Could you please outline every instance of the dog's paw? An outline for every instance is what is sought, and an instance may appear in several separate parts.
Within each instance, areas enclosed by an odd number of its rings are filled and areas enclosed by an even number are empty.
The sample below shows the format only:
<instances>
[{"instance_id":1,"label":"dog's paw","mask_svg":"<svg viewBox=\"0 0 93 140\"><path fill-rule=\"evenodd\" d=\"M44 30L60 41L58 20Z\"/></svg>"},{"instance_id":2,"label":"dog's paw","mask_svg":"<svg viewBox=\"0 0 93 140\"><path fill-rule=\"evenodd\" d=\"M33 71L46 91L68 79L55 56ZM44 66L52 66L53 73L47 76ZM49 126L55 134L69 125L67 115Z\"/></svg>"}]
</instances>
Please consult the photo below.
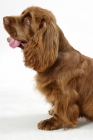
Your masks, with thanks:
<instances>
[{"instance_id":1,"label":"dog's paw","mask_svg":"<svg viewBox=\"0 0 93 140\"><path fill-rule=\"evenodd\" d=\"M55 120L52 116L52 118L45 120L42 121L38 123L38 128L44 130L54 130L59 128L60 126L60 124L56 121L58 120Z\"/></svg>"}]
</instances>

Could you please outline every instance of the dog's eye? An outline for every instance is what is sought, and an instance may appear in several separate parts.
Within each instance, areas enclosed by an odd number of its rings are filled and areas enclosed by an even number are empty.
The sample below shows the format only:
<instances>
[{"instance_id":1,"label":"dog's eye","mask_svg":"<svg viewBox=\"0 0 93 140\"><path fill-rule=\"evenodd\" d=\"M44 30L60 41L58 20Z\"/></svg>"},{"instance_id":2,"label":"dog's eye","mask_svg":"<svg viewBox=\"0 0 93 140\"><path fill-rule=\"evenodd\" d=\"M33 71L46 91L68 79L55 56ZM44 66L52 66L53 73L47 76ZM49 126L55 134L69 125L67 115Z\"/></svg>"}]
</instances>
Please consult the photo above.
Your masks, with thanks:
<instances>
[{"instance_id":1,"label":"dog's eye","mask_svg":"<svg viewBox=\"0 0 93 140\"><path fill-rule=\"evenodd\" d=\"M27 26L31 26L30 20L27 16L25 19L24 17L24 22Z\"/></svg>"}]
</instances>

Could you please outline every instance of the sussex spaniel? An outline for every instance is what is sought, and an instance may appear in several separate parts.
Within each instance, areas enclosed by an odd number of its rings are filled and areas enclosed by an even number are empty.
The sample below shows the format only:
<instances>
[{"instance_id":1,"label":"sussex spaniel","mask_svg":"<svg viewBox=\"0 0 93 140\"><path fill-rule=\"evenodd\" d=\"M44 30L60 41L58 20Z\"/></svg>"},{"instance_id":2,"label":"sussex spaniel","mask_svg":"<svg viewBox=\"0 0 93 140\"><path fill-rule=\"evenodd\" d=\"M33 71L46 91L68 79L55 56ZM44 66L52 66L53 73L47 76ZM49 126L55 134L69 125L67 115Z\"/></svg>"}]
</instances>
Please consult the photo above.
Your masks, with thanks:
<instances>
[{"instance_id":1,"label":"sussex spaniel","mask_svg":"<svg viewBox=\"0 0 93 140\"><path fill-rule=\"evenodd\" d=\"M90 121L93 121L93 59L90 58L83 55L78 51L73 48L68 42L59 26L57 25L56 20L53 14L48 10L37 7L30 7L24 10L20 16L7 16L3 18L4 27L11 37L7 39L11 47L15 47L20 46L23 50L24 58L24 62L27 67L34 69L37 73L36 77L35 77L37 85L38 90L46 97L47 102L49 102L54 108L48 112L53 116L50 119L44 120L38 123L38 128L45 130L52 130L57 129L61 127L65 128L69 126L75 127L77 123L78 117L84 117Z\"/></svg>"}]
</instances>

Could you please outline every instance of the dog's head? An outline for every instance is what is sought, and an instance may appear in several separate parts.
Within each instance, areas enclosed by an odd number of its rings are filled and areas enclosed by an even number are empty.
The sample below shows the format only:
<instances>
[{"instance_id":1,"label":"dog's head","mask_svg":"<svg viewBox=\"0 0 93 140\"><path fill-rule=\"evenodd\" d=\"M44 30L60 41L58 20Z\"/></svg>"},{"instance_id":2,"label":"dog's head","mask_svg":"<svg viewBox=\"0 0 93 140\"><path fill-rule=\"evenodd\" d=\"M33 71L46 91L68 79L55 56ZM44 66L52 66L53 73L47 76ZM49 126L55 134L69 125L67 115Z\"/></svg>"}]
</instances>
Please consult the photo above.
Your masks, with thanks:
<instances>
[{"instance_id":1,"label":"dog's head","mask_svg":"<svg viewBox=\"0 0 93 140\"><path fill-rule=\"evenodd\" d=\"M45 70L53 65L57 58L58 54L59 36L58 29L54 15L49 11L48 10L37 7L30 7L25 10L24 10L20 16L8 16L3 18L4 26L6 30L12 38L16 40L21 42L19 46L22 48L23 48L24 58L25 65L36 70L36 71L41 72L45 71Z\"/></svg>"}]
</instances>

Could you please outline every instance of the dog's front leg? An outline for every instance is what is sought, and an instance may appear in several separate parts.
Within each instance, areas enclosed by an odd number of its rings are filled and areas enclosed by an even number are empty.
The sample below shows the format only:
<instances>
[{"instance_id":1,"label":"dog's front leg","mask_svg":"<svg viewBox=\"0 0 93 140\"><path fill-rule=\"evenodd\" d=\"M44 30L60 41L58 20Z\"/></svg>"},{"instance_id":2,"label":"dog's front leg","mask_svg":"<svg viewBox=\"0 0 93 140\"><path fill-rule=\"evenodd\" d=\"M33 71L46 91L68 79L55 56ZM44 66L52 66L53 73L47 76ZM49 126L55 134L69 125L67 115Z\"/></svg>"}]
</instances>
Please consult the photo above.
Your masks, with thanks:
<instances>
[{"instance_id":1,"label":"dog's front leg","mask_svg":"<svg viewBox=\"0 0 93 140\"><path fill-rule=\"evenodd\" d=\"M75 98L74 96L72 101L70 96L69 98L69 96L65 94L66 95L62 95L62 99L61 97L56 100L58 101L56 101L52 111L53 111L53 117L49 119L41 121L42 122L38 123L38 128L44 130L54 130L60 128L58 127L63 127L64 129L68 126L70 126L75 127L77 123L77 120L79 116L79 108L76 101L77 101L77 95L76 96ZM72 94L76 94L75 91L74 92L74 93L72 91Z\"/></svg>"}]
</instances>

